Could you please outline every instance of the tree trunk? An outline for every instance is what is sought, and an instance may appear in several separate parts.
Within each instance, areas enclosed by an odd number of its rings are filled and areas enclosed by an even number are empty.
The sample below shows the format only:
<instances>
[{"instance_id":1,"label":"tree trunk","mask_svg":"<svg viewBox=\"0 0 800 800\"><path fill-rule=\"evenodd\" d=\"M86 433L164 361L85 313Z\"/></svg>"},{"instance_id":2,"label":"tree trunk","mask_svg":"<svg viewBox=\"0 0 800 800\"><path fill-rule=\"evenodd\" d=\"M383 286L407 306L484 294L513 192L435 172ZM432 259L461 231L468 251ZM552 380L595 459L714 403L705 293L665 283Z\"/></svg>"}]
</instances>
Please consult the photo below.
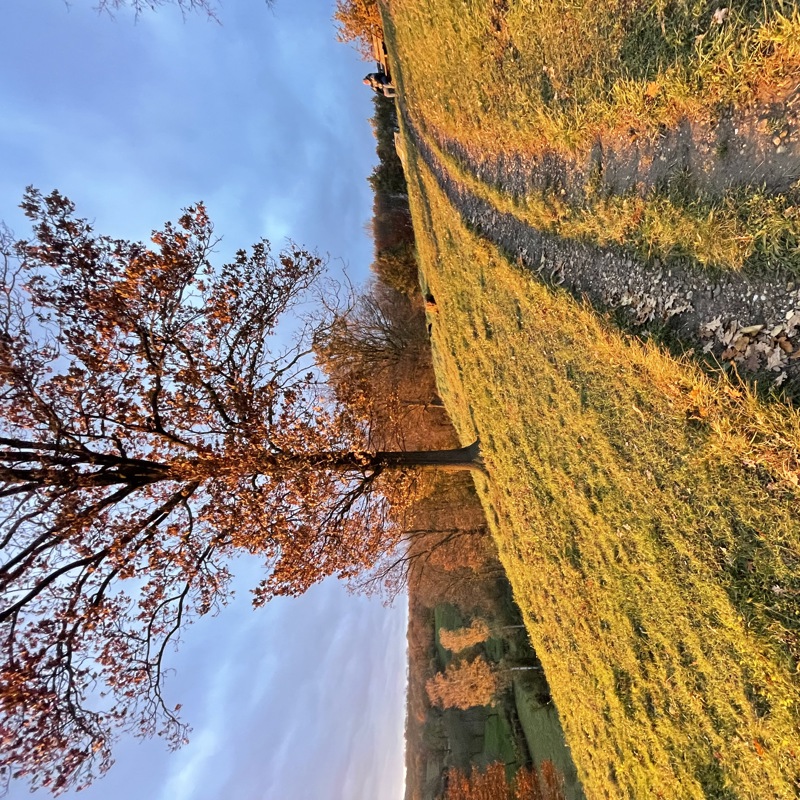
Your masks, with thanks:
<instances>
[{"instance_id":1,"label":"tree trunk","mask_svg":"<svg viewBox=\"0 0 800 800\"><path fill-rule=\"evenodd\" d=\"M444 450L416 451L377 451L369 461L377 467L386 467L433 469L455 472L468 470L473 471L485 472L484 464L480 452L480 444L478 439L470 445L460 448Z\"/></svg>"},{"instance_id":2,"label":"tree trunk","mask_svg":"<svg viewBox=\"0 0 800 800\"><path fill-rule=\"evenodd\" d=\"M470 445L459 448L442 450L400 451L333 451L308 454L304 453L275 455L269 453L261 462L265 475L275 468L280 468L294 464L333 470L349 471L354 470L380 470L409 468L428 469L456 472L469 470L486 473L480 451L480 442L477 440Z\"/></svg>"},{"instance_id":3,"label":"tree trunk","mask_svg":"<svg viewBox=\"0 0 800 800\"><path fill-rule=\"evenodd\" d=\"M57 486L77 490L125 484L138 487L162 481L203 481L213 475L240 469L241 465L224 458L183 461L179 464L162 464L144 459L128 458L47 443L19 442L15 450L0 451L0 482L10 487L19 486L19 490L8 488L7 493L28 490L36 486ZM404 468L435 469L454 472L468 470L484 472L478 440L469 445L458 449L419 451L381 451L373 452L353 451L288 454L267 453L257 461L257 470L265 474L277 474L293 465L341 471Z\"/></svg>"}]
</instances>

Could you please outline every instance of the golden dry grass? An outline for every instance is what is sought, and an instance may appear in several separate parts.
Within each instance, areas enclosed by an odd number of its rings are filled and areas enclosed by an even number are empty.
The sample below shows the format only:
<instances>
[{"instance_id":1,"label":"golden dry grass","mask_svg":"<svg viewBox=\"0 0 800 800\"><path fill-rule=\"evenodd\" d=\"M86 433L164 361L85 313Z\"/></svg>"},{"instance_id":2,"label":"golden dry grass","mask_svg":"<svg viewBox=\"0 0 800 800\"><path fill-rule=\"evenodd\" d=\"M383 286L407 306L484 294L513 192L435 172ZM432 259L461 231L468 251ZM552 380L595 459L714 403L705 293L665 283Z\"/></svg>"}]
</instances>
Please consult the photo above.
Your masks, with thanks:
<instances>
[{"instance_id":1,"label":"golden dry grass","mask_svg":"<svg viewBox=\"0 0 800 800\"><path fill-rule=\"evenodd\" d=\"M615 129L655 129L660 123L670 127L683 117L707 118L727 104L742 106L755 100L765 90L796 83L800 59L800 12L794 4L778 0L748 0L730 7L722 24L715 22L716 5L700 0L600 0L590 3L560 0L541 0L535 3L513 0L387 0L386 31L400 65L403 97L412 114L441 135L486 152L529 152L546 147L570 151L590 143L597 135Z\"/></svg>"},{"instance_id":2,"label":"golden dry grass","mask_svg":"<svg viewBox=\"0 0 800 800\"><path fill-rule=\"evenodd\" d=\"M434 358L442 393L465 441L480 436L489 478L480 488L491 526L533 642L544 666L588 798L795 798L800 786L800 685L796 664L800 653L800 461L800 414L761 402L747 391L622 335L564 293L549 291L507 262L494 247L470 234L409 146L410 189L423 276L439 308L433 323Z\"/></svg>"},{"instance_id":3,"label":"golden dry grass","mask_svg":"<svg viewBox=\"0 0 800 800\"><path fill-rule=\"evenodd\" d=\"M510 0L390 0L385 20L390 49L401 67L397 72L405 107L428 142L451 141L476 155L562 153L582 163L598 137L612 140L634 129L644 140L686 118L707 122L729 107L743 108L761 98L787 95L796 87L800 73L800 9L782 0L752 0L728 7L723 22L715 22L716 6L704 0L599 0L589 3L543 0L533 3ZM714 269L771 269L784 265L800 273L800 186L782 195L770 196L758 185L712 195L693 192L691 186L638 188L623 196L590 192L581 203L567 202L558 193L532 191L520 198L478 184L457 161L438 152L451 173L502 210L509 210L536 227L567 237L623 246L643 257L687 258Z\"/></svg>"}]
</instances>

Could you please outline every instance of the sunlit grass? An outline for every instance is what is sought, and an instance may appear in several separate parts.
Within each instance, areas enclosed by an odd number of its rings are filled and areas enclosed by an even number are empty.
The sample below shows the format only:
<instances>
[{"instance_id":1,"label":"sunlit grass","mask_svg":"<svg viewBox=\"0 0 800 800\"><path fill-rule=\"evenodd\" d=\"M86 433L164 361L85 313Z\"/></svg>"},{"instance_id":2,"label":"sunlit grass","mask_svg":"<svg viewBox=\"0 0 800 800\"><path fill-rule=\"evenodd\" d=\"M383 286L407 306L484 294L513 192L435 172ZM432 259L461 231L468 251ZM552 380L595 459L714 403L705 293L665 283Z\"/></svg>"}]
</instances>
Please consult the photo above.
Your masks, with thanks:
<instances>
[{"instance_id":1,"label":"sunlit grass","mask_svg":"<svg viewBox=\"0 0 800 800\"><path fill-rule=\"evenodd\" d=\"M716 6L704 0L601 0L591 3L544 0L535 3L516 0L390 0L387 30L392 52L402 66L402 94L411 112L439 134L486 152L528 152L547 147L569 152L589 144L598 134L633 127L644 132L675 124L681 117L708 118L730 103L739 106L752 102L765 87L777 88L796 78L800 60L800 13L794 5L777 0L751 0L730 6L721 23L715 21Z\"/></svg>"},{"instance_id":2,"label":"sunlit grass","mask_svg":"<svg viewBox=\"0 0 800 800\"><path fill-rule=\"evenodd\" d=\"M431 324L435 363L443 395L465 441L480 436L489 478L480 488L491 526L534 645L544 666L588 798L795 798L800 784L800 683L796 669L800 650L800 414L758 400L748 391L623 335L565 293L551 292L505 260L494 247L470 234L409 146L410 190L424 280L438 307Z\"/></svg>"},{"instance_id":3,"label":"sunlit grass","mask_svg":"<svg viewBox=\"0 0 800 800\"><path fill-rule=\"evenodd\" d=\"M597 183L588 182L581 203L570 203L556 190L547 190L516 197L481 182L454 157L429 138L425 138L428 146L445 169L463 187L502 212L510 214L537 229L569 239L588 241L604 246L622 246L644 259L657 258L667 262L673 258L690 259L705 268L756 271L783 268L800 274L800 186L782 195L772 196L759 189L732 188L719 196L697 193L689 175L678 175L666 186L641 194L632 191L621 195L604 192Z\"/></svg>"},{"instance_id":4,"label":"sunlit grass","mask_svg":"<svg viewBox=\"0 0 800 800\"><path fill-rule=\"evenodd\" d=\"M563 154L585 164L592 144L598 140L622 142L632 131L643 143L687 118L695 122L713 120L726 108L744 108L760 99L792 93L800 73L800 9L781 0L749 0L734 6L698 0L598 0L594 3L506 0L389 0L385 17L390 50L401 67L397 72L405 109L428 140L449 141L478 156L513 154L529 159L546 151ZM510 211L541 230L602 245L620 245L643 257L688 258L703 266L721 269L800 269L798 189L773 197L760 186L746 186L713 195L700 189L676 191L669 186L638 187L621 196L587 184L581 201L548 191L515 196L481 185L454 159L438 151L453 175L501 210Z\"/></svg>"}]
</instances>

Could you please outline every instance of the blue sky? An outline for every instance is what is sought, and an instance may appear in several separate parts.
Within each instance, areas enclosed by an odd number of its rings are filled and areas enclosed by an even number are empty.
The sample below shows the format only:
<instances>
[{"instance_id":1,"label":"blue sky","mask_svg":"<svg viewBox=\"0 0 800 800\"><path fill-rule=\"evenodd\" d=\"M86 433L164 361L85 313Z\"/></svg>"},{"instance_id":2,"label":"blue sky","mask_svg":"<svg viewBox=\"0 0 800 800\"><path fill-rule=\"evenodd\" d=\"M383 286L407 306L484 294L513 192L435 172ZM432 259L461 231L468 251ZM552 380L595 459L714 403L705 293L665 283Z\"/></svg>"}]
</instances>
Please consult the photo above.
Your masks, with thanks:
<instances>
[{"instance_id":1,"label":"blue sky","mask_svg":"<svg viewBox=\"0 0 800 800\"><path fill-rule=\"evenodd\" d=\"M367 121L373 105L360 77L370 70L350 48L335 42L331 4L312 0L278 0L271 10L259 0L239 0L220 7L222 26L166 8L135 21L123 12L114 21L95 15L88 0L3 0L0 16L4 44L0 52L0 216L21 236L27 228L16 206L29 183L46 192L56 187L76 202L80 214L95 220L96 230L119 237L143 238L190 203L203 199L221 236L220 258L266 235L278 244L287 236L326 255L357 279L366 277L372 246L363 229L371 214L371 194L365 179L374 162L374 141ZM88 800L142 798L165 800L261 800L398 800L403 794L403 730L406 672L404 603L387 610L376 601L348 595L337 582L325 582L298 600L280 600L257 612L250 609L247 589L258 581L258 564L242 560L238 566L237 597L217 618L202 620L186 632L167 690L194 728L190 745L171 755L157 742L122 741L116 749L117 763L107 776L78 797ZM13 786L11 798L29 797L24 786Z\"/></svg>"}]
</instances>

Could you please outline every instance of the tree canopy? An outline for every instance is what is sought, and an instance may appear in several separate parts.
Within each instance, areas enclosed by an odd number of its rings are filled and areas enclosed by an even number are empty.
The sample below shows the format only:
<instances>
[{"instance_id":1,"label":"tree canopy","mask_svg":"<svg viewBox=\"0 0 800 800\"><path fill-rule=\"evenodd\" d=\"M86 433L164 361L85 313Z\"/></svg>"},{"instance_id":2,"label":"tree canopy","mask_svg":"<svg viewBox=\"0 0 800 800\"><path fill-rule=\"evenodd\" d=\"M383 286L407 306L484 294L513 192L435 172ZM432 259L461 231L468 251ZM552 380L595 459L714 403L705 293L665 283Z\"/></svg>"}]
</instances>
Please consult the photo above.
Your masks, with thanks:
<instances>
[{"instance_id":1,"label":"tree canopy","mask_svg":"<svg viewBox=\"0 0 800 800\"><path fill-rule=\"evenodd\" d=\"M478 655L471 660L454 661L448 664L444 672L438 673L427 681L426 688L431 703L443 708L467 709L476 706L490 705L494 700L500 686L499 677L495 668L487 662L483 656Z\"/></svg>"},{"instance_id":2,"label":"tree canopy","mask_svg":"<svg viewBox=\"0 0 800 800\"><path fill-rule=\"evenodd\" d=\"M352 42L363 58L369 61L372 57L372 36L382 36L382 21L376 0L337 0L333 18L337 26L337 39L342 42Z\"/></svg>"},{"instance_id":3,"label":"tree canopy","mask_svg":"<svg viewBox=\"0 0 800 800\"><path fill-rule=\"evenodd\" d=\"M317 255L292 244L276 255L264 240L217 269L209 263L216 240L206 209L197 204L153 234L151 245L98 235L65 196L28 189L22 207L33 223L32 239L16 241L7 230L1 238L3 292L0 301L0 709L3 743L0 765L54 791L86 783L109 766L112 740L120 728L144 735L158 733L177 746L186 730L162 694L165 651L187 622L224 604L230 577L228 562L238 552L255 553L264 560L264 578L253 591L256 605L276 595L297 595L325 576L353 577L394 546L400 534L387 515L386 495L401 494L403 469L416 466L470 468L478 455L475 447L435 452L370 451L367 432L358 418L328 397L311 357L327 322L307 317L289 339L277 335L280 319L297 310L323 278L325 265Z\"/></svg>"}]
</instances>

